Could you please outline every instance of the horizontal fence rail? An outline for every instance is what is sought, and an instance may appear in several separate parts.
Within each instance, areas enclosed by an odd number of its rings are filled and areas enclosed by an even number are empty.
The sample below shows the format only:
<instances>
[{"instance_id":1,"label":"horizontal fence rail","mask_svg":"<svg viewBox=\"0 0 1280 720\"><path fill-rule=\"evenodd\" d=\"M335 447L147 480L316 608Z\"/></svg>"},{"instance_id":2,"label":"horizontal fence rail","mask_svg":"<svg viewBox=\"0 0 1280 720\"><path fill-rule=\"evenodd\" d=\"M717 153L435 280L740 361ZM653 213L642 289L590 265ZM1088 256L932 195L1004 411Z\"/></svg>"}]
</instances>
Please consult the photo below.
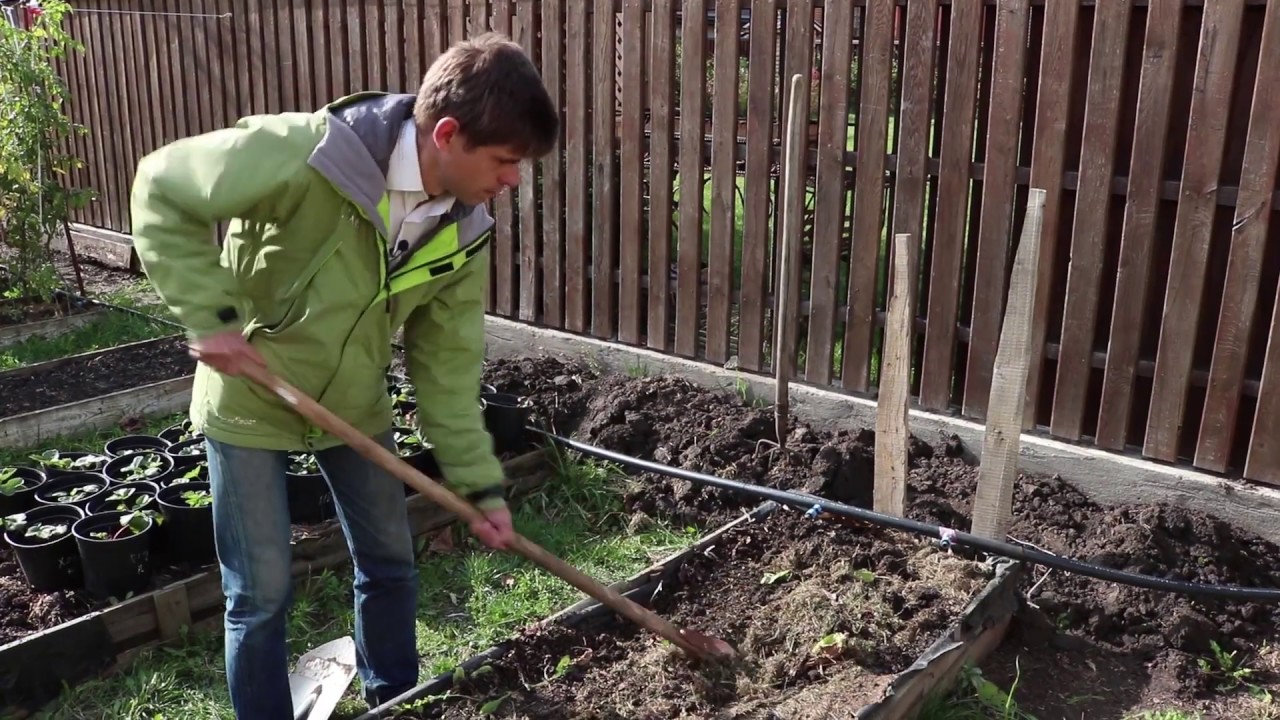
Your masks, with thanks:
<instances>
[{"instance_id":1,"label":"horizontal fence rail","mask_svg":"<svg viewBox=\"0 0 1280 720\"><path fill-rule=\"evenodd\" d=\"M87 225L128 232L128 190L138 158L165 142L228 125L244 114L313 109L338 96L367 88L411 92L442 47L489 29L507 33L534 56L563 115L562 141L552 155L524 167L518 189L493 203L497 226L489 310L498 315L757 372L772 370L782 124L790 76L806 76L808 184L802 247L796 379L855 393L875 393L886 302L887 238L909 232L918 269L911 393L921 408L984 419L1011 266L1029 187L1047 190L1027 395L1028 425L1063 439L1280 485L1280 345L1274 344L1280 245L1274 220L1280 127L1280 4L1262 2L970 0L429 0L84 0L69 22L87 51L66 62L70 114L92 131L73 147L88 163L72 179L102 195L75 219Z\"/></svg>"}]
</instances>

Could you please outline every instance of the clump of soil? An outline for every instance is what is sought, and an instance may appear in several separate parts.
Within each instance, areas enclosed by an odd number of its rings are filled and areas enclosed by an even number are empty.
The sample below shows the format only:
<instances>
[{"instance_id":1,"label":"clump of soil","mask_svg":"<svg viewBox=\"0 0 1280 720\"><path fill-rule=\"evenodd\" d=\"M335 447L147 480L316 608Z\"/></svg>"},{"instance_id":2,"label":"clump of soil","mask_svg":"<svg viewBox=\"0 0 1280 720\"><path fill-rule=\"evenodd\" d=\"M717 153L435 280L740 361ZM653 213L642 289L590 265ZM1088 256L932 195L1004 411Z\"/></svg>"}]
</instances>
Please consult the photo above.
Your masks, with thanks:
<instances>
[{"instance_id":1,"label":"clump of soil","mask_svg":"<svg viewBox=\"0 0 1280 720\"><path fill-rule=\"evenodd\" d=\"M171 338L164 341L117 350L100 355L62 363L43 371L0 375L0 417L38 410L147 384L181 377L195 372L195 361L190 356L184 339Z\"/></svg>"},{"instance_id":2,"label":"clump of soil","mask_svg":"<svg viewBox=\"0 0 1280 720\"><path fill-rule=\"evenodd\" d=\"M657 611L677 624L726 640L739 649L738 663L696 667L679 651L626 621L613 620L608 627L570 628L559 625L530 628L515 641L511 652L491 665L491 672L475 673L453 691L469 699L400 717L473 718L485 702L508 693L496 717L547 718L789 717L819 719L876 700L892 677L910 665L948 626L989 579L985 567L938 550L935 545L894 532L806 520L800 513L784 510L761 522L747 524L725 536L705 553L692 557L654 598Z\"/></svg>"},{"instance_id":3,"label":"clump of soil","mask_svg":"<svg viewBox=\"0 0 1280 720\"><path fill-rule=\"evenodd\" d=\"M0 646L39 631L54 627L88 612L91 604L79 594L74 592L41 593L33 591L27 586L16 557L8 547L0 547Z\"/></svg>"},{"instance_id":4,"label":"clump of soil","mask_svg":"<svg viewBox=\"0 0 1280 720\"><path fill-rule=\"evenodd\" d=\"M1060 477L1031 477L1019 476L1014 495L1015 522L1009 536L1044 550L1095 565L1161 578L1203 584L1280 588L1280 548L1218 519L1166 504L1099 506ZM1207 676L1198 669L1198 659L1212 657L1211 640L1228 649L1247 650L1272 633L1278 616L1273 605L1223 600L1147 590L1053 570L1031 598L1043 612L1047 623L1109 647L1151 661L1154 673L1165 675L1189 692L1204 691ZM967 529L977 480L977 468L955 458L942 458L911 473L911 517ZM1045 569L1039 567L1028 579L1028 584L1042 578Z\"/></svg>"},{"instance_id":5,"label":"clump of soil","mask_svg":"<svg viewBox=\"0 0 1280 720\"><path fill-rule=\"evenodd\" d=\"M533 406L534 422L550 431L562 434L570 433L583 414L588 398L597 391L598 373L584 364L563 361L549 356L496 359L486 363L483 379L499 392L519 394L529 398Z\"/></svg>"}]
</instances>

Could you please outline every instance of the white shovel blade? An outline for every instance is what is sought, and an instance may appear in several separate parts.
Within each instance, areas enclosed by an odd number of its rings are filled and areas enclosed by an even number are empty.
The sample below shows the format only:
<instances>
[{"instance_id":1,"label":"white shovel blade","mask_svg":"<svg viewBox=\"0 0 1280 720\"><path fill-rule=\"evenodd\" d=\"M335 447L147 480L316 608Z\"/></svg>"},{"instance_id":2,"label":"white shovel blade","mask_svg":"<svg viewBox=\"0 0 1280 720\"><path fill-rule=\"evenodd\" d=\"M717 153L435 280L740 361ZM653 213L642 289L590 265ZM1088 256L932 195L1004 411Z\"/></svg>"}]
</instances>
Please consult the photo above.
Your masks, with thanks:
<instances>
[{"instance_id":1,"label":"white shovel blade","mask_svg":"<svg viewBox=\"0 0 1280 720\"><path fill-rule=\"evenodd\" d=\"M300 657L290 677L295 720L328 720L356 674L356 652L353 638L348 636L327 643L312 650Z\"/></svg>"}]
</instances>

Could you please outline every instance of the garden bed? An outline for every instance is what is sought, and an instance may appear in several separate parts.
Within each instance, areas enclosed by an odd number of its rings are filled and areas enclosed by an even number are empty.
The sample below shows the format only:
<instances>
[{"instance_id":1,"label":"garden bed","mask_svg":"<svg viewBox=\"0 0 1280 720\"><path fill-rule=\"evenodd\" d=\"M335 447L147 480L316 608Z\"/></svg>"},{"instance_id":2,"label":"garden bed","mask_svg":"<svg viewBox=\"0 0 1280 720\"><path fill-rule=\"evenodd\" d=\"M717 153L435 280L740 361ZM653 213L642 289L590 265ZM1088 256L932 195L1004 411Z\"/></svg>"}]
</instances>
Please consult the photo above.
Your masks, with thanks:
<instances>
[{"instance_id":1,"label":"garden bed","mask_svg":"<svg viewBox=\"0 0 1280 720\"><path fill-rule=\"evenodd\" d=\"M811 492L865 507L871 504L874 433L820 432L795 421L785 454L777 449L771 409L746 400L732 388L712 389L673 376L598 375L583 364L543 356L490 361L485 378L500 391L528 393L541 419L562 435L618 452L700 472L783 488ZM1211 641L1257 669L1271 666L1269 646L1280 642L1275 607L1259 603L1225 602L1149 591L1054 571L1045 579L1043 567L1024 574L1022 591L1032 594L1056 634L1055 646L1083 642L1100 645L1099 656L1121 657L1138 674L1105 678L1138 686L1141 692L1125 696L1197 706L1213 702L1223 671L1204 672L1200 661L1219 666ZM1022 474L1015 493L1013 538L1086 562L1160 577L1258 587L1280 587L1280 548L1221 520L1171 505L1099 506L1062 478ZM931 446L912 437L909 456L908 517L967 531L979 469L957 437ZM640 475L644 491L631 494L627 505L632 512L726 519L753 502L750 498L653 475ZM1012 683L1011 639L1002 652L1005 688ZM1058 696L1079 716L1081 699L1065 688ZM1249 676L1255 684L1274 676L1261 669ZM1033 684L1023 673L1021 688ZM1075 678L1059 674L1071 686Z\"/></svg>"},{"instance_id":2,"label":"garden bed","mask_svg":"<svg viewBox=\"0 0 1280 720\"><path fill-rule=\"evenodd\" d=\"M599 717L761 717L822 718L880 702L897 676L913 665L954 623L994 577L992 568L939 550L937 544L891 531L809 519L787 508L730 527L713 540L664 564L664 571L632 594L677 624L730 641L740 651L739 661L726 666L696 665L669 644L610 613L570 615L525 630L505 650L487 655L484 670L474 666L450 687L431 686L430 694L450 693L437 704L398 711L382 708L366 717L468 718L483 714L529 718Z\"/></svg>"},{"instance_id":3,"label":"garden bed","mask_svg":"<svg viewBox=\"0 0 1280 720\"><path fill-rule=\"evenodd\" d=\"M192 375L195 371L195 360L190 357L185 339L178 335L155 340L139 342L0 374L0 418L38 411L140 386Z\"/></svg>"},{"instance_id":4,"label":"garden bed","mask_svg":"<svg viewBox=\"0 0 1280 720\"><path fill-rule=\"evenodd\" d=\"M7 320L0 320L0 349L37 337L54 337L93 322L106 314L106 310L83 308L74 305L66 314L59 314L51 310L47 312L39 310L20 310L11 306L6 316Z\"/></svg>"}]
</instances>

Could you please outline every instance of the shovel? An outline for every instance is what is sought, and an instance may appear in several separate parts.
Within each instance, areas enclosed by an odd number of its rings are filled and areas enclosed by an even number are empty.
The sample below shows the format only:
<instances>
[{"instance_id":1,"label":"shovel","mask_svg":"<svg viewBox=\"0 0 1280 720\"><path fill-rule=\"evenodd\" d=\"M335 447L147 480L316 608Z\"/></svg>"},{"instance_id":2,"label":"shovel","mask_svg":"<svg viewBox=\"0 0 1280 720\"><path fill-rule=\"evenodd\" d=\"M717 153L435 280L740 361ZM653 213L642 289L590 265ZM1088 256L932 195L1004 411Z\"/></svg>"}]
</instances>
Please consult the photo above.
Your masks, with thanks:
<instances>
[{"instance_id":1,"label":"shovel","mask_svg":"<svg viewBox=\"0 0 1280 720\"><path fill-rule=\"evenodd\" d=\"M248 377L274 393L306 419L343 440L348 445L435 503L469 523L485 522L485 518L479 510L398 457L371 438L366 436L322 406L264 368L254 365L244 371ZM734 648L726 642L689 629L681 629L565 562L530 540L517 533L508 545L509 549L538 565L637 624L667 640L695 659L716 661L730 660L736 656Z\"/></svg>"}]
</instances>

